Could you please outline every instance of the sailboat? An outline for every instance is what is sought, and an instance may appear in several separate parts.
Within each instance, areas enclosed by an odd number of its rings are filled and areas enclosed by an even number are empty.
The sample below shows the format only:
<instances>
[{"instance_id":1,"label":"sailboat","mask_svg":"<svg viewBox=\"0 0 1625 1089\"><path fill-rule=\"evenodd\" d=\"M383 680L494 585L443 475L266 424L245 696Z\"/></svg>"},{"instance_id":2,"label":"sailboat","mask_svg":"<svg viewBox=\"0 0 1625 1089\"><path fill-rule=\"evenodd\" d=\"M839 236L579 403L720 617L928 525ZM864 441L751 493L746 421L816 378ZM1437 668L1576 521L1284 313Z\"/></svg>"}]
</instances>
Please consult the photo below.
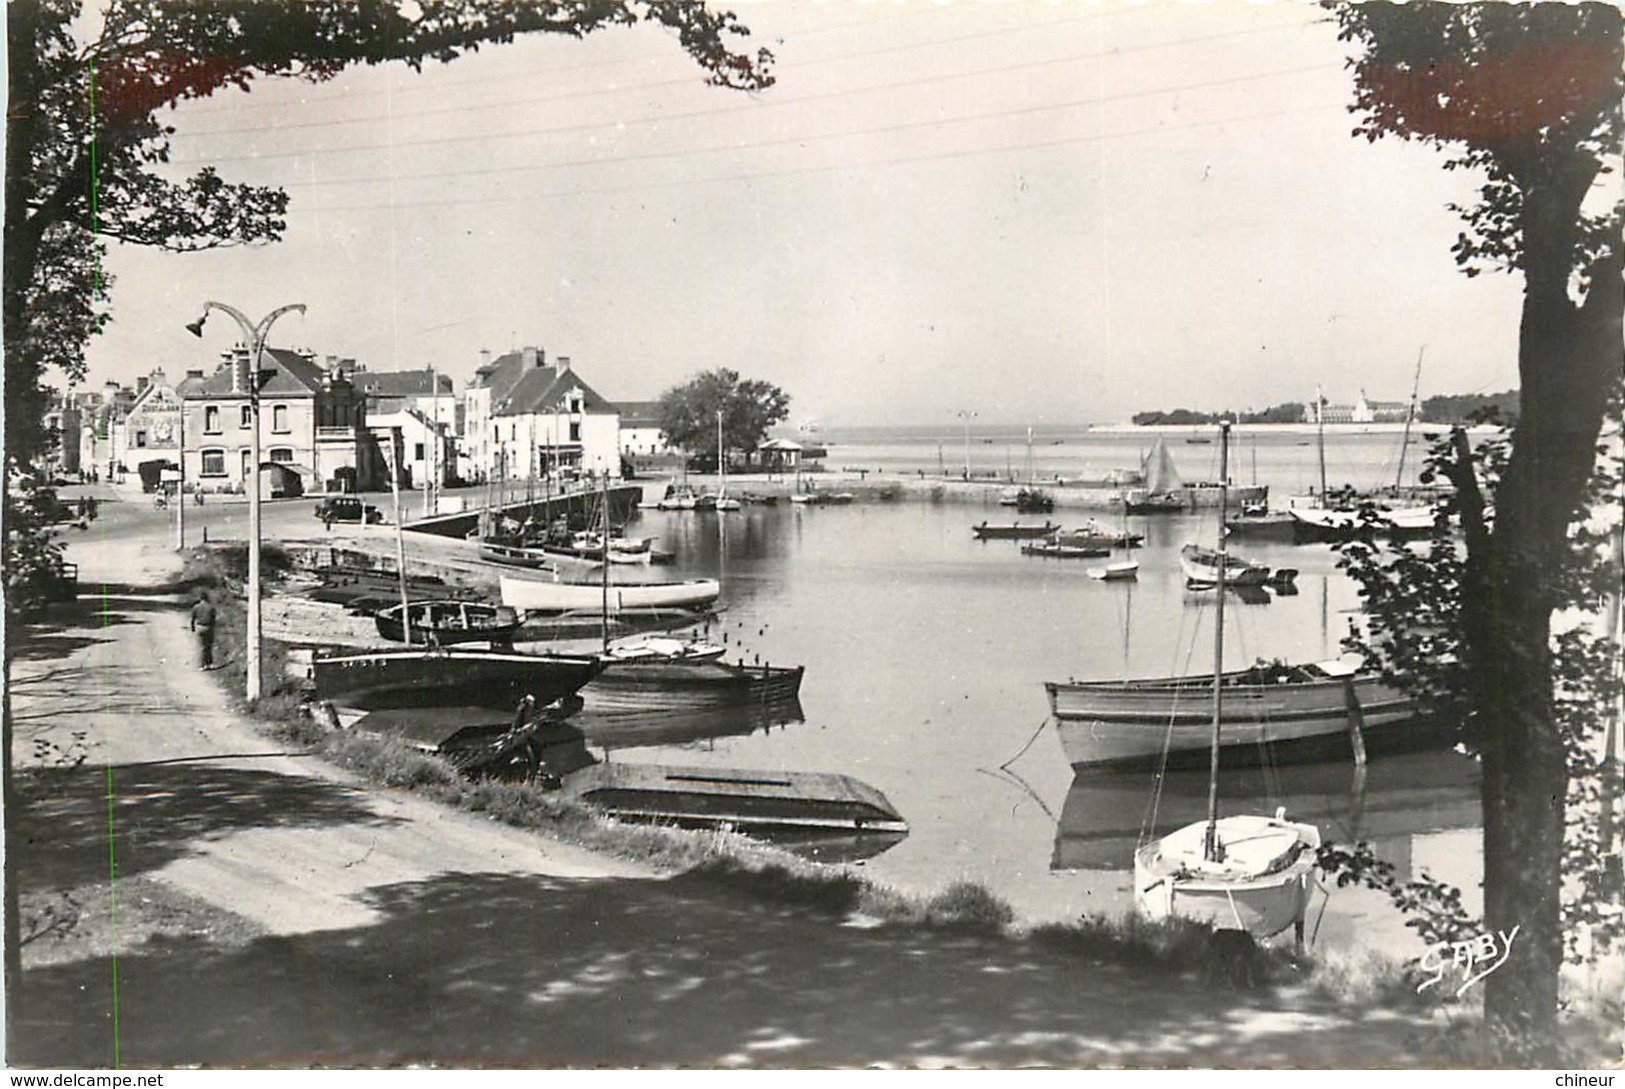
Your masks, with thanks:
<instances>
[{"instance_id":1,"label":"sailboat","mask_svg":"<svg viewBox=\"0 0 1625 1089\"><path fill-rule=\"evenodd\" d=\"M1174 492L1183 487L1183 483L1163 440L1159 436L1145 462L1144 487L1124 492L1123 499L1126 514L1178 513L1184 509L1186 503Z\"/></svg>"},{"instance_id":2,"label":"sailboat","mask_svg":"<svg viewBox=\"0 0 1625 1089\"><path fill-rule=\"evenodd\" d=\"M1375 502L1385 498L1379 494L1358 495L1345 492L1342 501L1334 502L1326 484L1324 425L1322 420L1317 430L1320 488L1318 501L1304 504L1294 502L1289 509L1295 541L1299 543L1344 540L1359 529L1362 521L1361 502ZM1416 417L1422 354L1420 350L1392 494L1395 502L1378 502L1376 508L1376 529L1393 538L1423 537L1431 533L1436 522L1433 502L1416 503L1413 492L1408 500L1403 481L1412 421ZM1324 403L1317 387L1317 406Z\"/></svg>"},{"instance_id":3,"label":"sailboat","mask_svg":"<svg viewBox=\"0 0 1625 1089\"><path fill-rule=\"evenodd\" d=\"M742 509L741 500L727 497L726 480L726 456L723 444L723 412L719 409L717 413L718 443L719 490L714 508L719 511L733 511Z\"/></svg>"},{"instance_id":4,"label":"sailboat","mask_svg":"<svg viewBox=\"0 0 1625 1089\"><path fill-rule=\"evenodd\" d=\"M1208 922L1217 930L1242 930L1257 938L1268 938L1291 927L1301 948L1320 834L1315 824L1288 820L1282 808L1270 816L1251 814L1218 816L1218 778L1221 741L1225 580L1225 534L1221 517L1217 545L1214 670L1207 817L1135 850L1133 898L1137 910L1153 919L1178 917ZM1221 422L1221 511L1225 509L1229 421Z\"/></svg>"}]
</instances>

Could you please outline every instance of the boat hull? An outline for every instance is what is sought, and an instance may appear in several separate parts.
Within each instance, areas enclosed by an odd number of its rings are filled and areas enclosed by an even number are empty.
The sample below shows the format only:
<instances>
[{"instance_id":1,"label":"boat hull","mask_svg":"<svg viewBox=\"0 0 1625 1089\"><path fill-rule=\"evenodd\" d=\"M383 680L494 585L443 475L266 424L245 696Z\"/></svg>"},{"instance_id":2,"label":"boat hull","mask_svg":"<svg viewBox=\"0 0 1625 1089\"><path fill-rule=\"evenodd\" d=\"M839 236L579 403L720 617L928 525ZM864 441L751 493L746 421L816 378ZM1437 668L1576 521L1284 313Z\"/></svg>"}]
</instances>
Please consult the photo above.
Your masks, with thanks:
<instances>
[{"instance_id":1,"label":"boat hull","mask_svg":"<svg viewBox=\"0 0 1625 1089\"><path fill-rule=\"evenodd\" d=\"M541 706L577 692L602 668L600 658L581 656L530 655L498 650L404 648L320 656L311 663L317 699L365 710L431 706L466 706L511 711L529 694Z\"/></svg>"},{"instance_id":2,"label":"boat hull","mask_svg":"<svg viewBox=\"0 0 1625 1089\"><path fill-rule=\"evenodd\" d=\"M1277 842L1268 848L1275 856L1266 863L1237 860L1233 866L1208 868L1202 864L1200 843L1207 829L1207 821L1196 822L1136 851L1133 892L1136 909L1153 920L1180 918L1209 923L1219 930L1243 930L1259 938L1268 938L1303 922L1307 910L1320 835L1315 825L1259 816L1232 816L1217 821L1221 842L1238 843L1273 837Z\"/></svg>"},{"instance_id":3,"label":"boat hull","mask_svg":"<svg viewBox=\"0 0 1625 1089\"><path fill-rule=\"evenodd\" d=\"M1375 677L1366 675L1291 683L1225 684L1220 733L1225 764L1270 761L1308 761L1349 755L1350 688L1359 713L1368 753L1415 751L1436 746L1440 738L1415 724L1413 702ZM1047 682L1046 688L1063 750L1073 767L1149 764L1159 762L1166 748L1169 767L1194 766L1208 762L1212 733L1212 678L1127 682Z\"/></svg>"},{"instance_id":4,"label":"boat hull","mask_svg":"<svg viewBox=\"0 0 1625 1089\"><path fill-rule=\"evenodd\" d=\"M612 662L581 691L588 710L608 712L635 711L678 711L702 707L751 706L796 699L805 667L739 666L715 660L687 661L646 660Z\"/></svg>"},{"instance_id":5,"label":"boat hull","mask_svg":"<svg viewBox=\"0 0 1625 1089\"><path fill-rule=\"evenodd\" d=\"M700 827L726 826L743 829L829 829L880 832L906 832L907 824L881 792L849 776L806 772L759 772L720 768L655 766L615 762L585 768L565 778L564 794L622 819Z\"/></svg>"},{"instance_id":6,"label":"boat hull","mask_svg":"<svg viewBox=\"0 0 1625 1089\"><path fill-rule=\"evenodd\" d=\"M1300 543L1347 541L1364 526L1359 510L1337 510L1322 508L1293 508L1286 513L1292 518L1293 539ZM1389 509L1377 509L1376 532L1393 538L1412 539L1429 536L1433 531L1435 514L1432 507L1401 507Z\"/></svg>"},{"instance_id":7,"label":"boat hull","mask_svg":"<svg viewBox=\"0 0 1625 1089\"><path fill-rule=\"evenodd\" d=\"M996 539L1032 539L1048 537L1056 533L1061 527L1046 521L1043 525L1015 523L1007 524L990 524L985 522L973 527L973 533L977 539L985 540Z\"/></svg>"},{"instance_id":8,"label":"boat hull","mask_svg":"<svg viewBox=\"0 0 1625 1089\"><path fill-rule=\"evenodd\" d=\"M504 605L535 612L563 612L602 608L607 600L608 609L612 612L630 609L673 608L699 608L714 602L720 594L720 583L713 579L700 579L677 582L609 584L607 595L600 584L555 582L515 578L504 575L500 579L501 595Z\"/></svg>"},{"instance_id":9,"label":"boat hull","mask_svg":"<svg viewBox=\"0 0 1625 1089\"><path fill-rule=\"evenodd\" d=\"M519 619L511 609L453 601L413 603L410 639L401 618L402 606L394 605L375 614L375 622L380 636L394 642L442 646L479 642L510 645L519 626ZM425 611L430 616L427 623L421 622Z\"/></svg>"},{"instance_id":10,"label":"boat hull","mask_svg":"<svg viewBox=\"0 0 1625 1089\"><path fill-rule=\"evenodd\" d=\"M1219 578L1220 553L1193 545L1187 545L1181 550L1180 559L1181 569L1189 583L1200 586L1216 586ZM1250 562L1233 554L1224 554L1225 584L1234 587L1259 587L1267 583L1272 575L1269 567Z\"/></svg>"}]
</instances>

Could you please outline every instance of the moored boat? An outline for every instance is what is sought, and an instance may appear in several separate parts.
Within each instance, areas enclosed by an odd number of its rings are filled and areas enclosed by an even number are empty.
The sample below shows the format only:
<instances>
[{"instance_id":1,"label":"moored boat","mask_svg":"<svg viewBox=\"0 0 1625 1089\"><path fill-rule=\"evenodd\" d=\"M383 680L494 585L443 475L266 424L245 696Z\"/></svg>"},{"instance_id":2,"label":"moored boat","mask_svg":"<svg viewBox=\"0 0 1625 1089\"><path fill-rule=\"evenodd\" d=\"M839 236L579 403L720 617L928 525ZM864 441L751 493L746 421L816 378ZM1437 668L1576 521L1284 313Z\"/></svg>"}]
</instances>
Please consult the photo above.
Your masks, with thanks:
<instances>
[{"instance_id":1,"label":"moored boat","mask_svg":"<svg viewBox=\"0 0 1625 1089\"><path fill-rule=\"evenodd\" d=\"M1195 822L1136 850L1134 868L1134 897L1136 910L1152 919L1181 918L1210 923L1217 930L1240 930L1264 939L1296 926L1300 944L1320 839L1319 829L1312 823L1289 821L1279 809L1274 816L1245 814Z\"/></svg>"},{"instance_id":2,"label":"moored boat","mask_svg":"<svg viewBox=\"0 0 1625 1089\"><path fill-rule=\"evenodd\" d=\"M1020 549L1023 554L1059 558L1098 558L1110 555L1110 548L1102 545L1064 543L1054 538L1023 544Z\"/></svg>"},{"instance_id":3,"label":"moored boat","mask_svg":"<svg viewBox=\"0 0 1625 1089\"><path fill-rule=\"evenodd\" d=\"M507 565L543 569L552 569L555 561L561 558L578 558L548 550L542 547L503 542L491 539L481 539L479 552L483 559Z\"/></svg>"},{"instance_id":4,"label":"moored boat","mask_svg":"<svg viewBox=\"0 0 1625 1089\"><path fill-rule=\"evenodd\" d=\"M681 639L671 636L645 634L621 639L611 643L604 653L604 657L611 662L648 661L652 660L671 661L675 660L698 661L719 659L725 654L727 648L720 644Z\"/></svg>"},{"instance_id":5,"label":"moored boat","mask_svg":"<svg viewBox=\"0 0 1625 1089\"><path fill-rule=\"evenodd\" d=\"M576 583L517 578L505 575L499 579L503 604L528 611L560 612L606 608L612 613L627 609L672 608L699 608L714 602L720 594L720 583L714 579L694 579L674 582L610 583L607 588L598 583Z\"/></svg>"},{"instance_id":6,"label":"moored boat","mask_svg":"<svg viewBox=\"0 0 1625 1089\"><path fill-rule=\"evenodd\" d=\"M1032 539L1048 537L1054 534L1061 527L1047 521L1041 525L1022 523L992 524L985 521L972 527L973 533L977 539L985 540L994 539Z\"/></svg>"},{"instance_id":7,"label":"moored boat","mask_svg":"<svg viewBox=\"0 0 1625 1089\"><path fill-rule=\"evenodd\" d=\"M1224 674L1221 730L1226 763L1308 760L1348 755L1351 715L1359 715L1368 752L1413 751L1432 747L1436 738L1413 725L1413 702L1347 658L1307 664L1264 663ZM1045 686L1063 749L1073 767L1141 764L1156 761L1167 747L1169 766L1192 765L1207 761L1211 729L1212 675L1127 680L1047 682Z\"/></svg>"},{"instance_id":8,"label":"moored boat","mask_svg":"<svg viewBox=\"0 0 1625 1089\"><path fill-rule=\"evenodd\" d=\"M576 692L602 668L602 661L594 656L534 655L499 649L447 648L401 648L316 655L310 666L317 699L366 710L428 706L467 706L509 711L529 695L541 706Z\"/></svg>"},{"instance_id":9,"label":"moored boat","mask_svg":"<svg viewBox=\"0 0 1625 1089\"><path fill-rule=\"evenodd\" d=\"M486 642L496 645L510 645L520 622L517 612L510 607L455 600L411 602L409 607L398 604L379 610L374 617L380 635L392 641L442 646L472 642ZM403 624L403 610L408 622Z\"/></svg>"},{"instance_id":10,"label":"moored boat","mask_svg":"<svg viewBox=\"0 0 1625 1089\"><path fill-rule=\"evenodd\" d=\"M1207 818L1145 844L1135 852L1133 896L1136 910L1152 919L1181 918L1207 923L1217 930L1236 930L1256 938L1267 938L1293 926L1298 949L1304 946L1306 912L1321 834L1314 824L1286 821L1284 809L1277 809L1273 817L1248 814L1220 817L1218 798L1224 731L1223 635L1224 593L1230 571L1223 527L1228 460L1229 421L1220 423L1220 521L1215 562L1217 594L1209 737L1209 781ZM1171 753L1171 727L1163 748L1165 757Z\"/></svg>"},{"instance_id":11,"label":"moored boat","mask_svg":"<svg viewBox=\"0 0 1625 1089\"><path fill-rule=\"evenodd\" d=\"M1292 521L1294 539L1299 542L1336 541L1351 538L1365 523L1360 508L1338 509L1319 507L1292 507L1286 512ZM1435 508L1431 506L1374 507L1375 529L1378 533L1398 538L1413 538L1427 536L1434 530Z\"/></svg>"},{"instance_id":12,"label":"moored boat","mask_svg":"<svg viewBox=\"0 0 1625 1089\"><path fill-rule=\"evenodd\" d=\"M1132 560L1122 560L1087 569L1086 574L1093 579L1105 581L1130 580L1137 578L1139 567L1138 561Z\"/></svg>"},{"instance_id":13,"label":"moored boat","mask_svg":"<svg viewBox=\"0 0 1625 1089\"><path fill-rule=\"evenodd\" d=\"M1234 587L1261 586L1269 580L1272 571L1269 567L1249 561L1240 556L1224 553L1195 544L1186 544L1180 551L1180 565L1188 583L1198 586L1210 586L1218 584L1222 564L1224 584Z\"/></svg>"},{"instance_id":14,"label":"moored boat","mask_svg":"<svg viewBox=\"0 0 1625 1089\"><path fill-rule=\"evenodd\" d=\"M794 699L798 694L805 667L730 664L716 659L666 659L654 657L611 662L582 692L588 711L672 711L705 707L759 705Z\"/></svg>"}]
</instances>

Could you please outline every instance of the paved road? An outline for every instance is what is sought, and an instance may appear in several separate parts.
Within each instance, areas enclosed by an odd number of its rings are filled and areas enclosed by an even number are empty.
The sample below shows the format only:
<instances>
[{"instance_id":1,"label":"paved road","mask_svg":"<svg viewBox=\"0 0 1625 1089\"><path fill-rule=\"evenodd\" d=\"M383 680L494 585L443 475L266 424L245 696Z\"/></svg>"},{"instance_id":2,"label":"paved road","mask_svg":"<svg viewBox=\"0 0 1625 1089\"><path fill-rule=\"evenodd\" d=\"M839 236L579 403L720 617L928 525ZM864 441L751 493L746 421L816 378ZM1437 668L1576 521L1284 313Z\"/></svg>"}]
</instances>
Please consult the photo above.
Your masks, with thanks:
<instances>
[{"instance_id":1,"label":"paved road","mask_svg":"<svg viewBox=\"0 0 1625 1089\"><path fill-rule=\"evenodd\" d=\"M665 877L394 792L364 788L313 758L281 752L233 713L210 675L197 671L179 603L146 590L177 570L160 517L116 504L71 546L86 590L80 602L27 633L11 668L19 763L26 767L17 873L28 935L7 1050L14 1065L95 1066L436 1063L451 1065L668 1066L1348 1065L1423 1064L1405 1021L1349 1017L1292 994L1240 995L1096 965L1030 941L873 927L743 893L694 876Z\"/></svg>"}]
</instances>

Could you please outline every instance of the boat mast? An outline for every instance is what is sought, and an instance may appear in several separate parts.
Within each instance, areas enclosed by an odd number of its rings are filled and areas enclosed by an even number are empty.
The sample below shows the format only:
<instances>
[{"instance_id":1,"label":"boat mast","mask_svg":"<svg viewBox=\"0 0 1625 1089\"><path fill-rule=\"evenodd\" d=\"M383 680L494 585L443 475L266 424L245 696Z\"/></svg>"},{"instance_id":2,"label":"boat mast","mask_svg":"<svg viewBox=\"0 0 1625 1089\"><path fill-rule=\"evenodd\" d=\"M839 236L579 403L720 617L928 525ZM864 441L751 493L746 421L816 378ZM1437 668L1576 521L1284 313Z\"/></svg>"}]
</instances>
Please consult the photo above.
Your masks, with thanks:
<instances>
[{"instance_id":1,"label":"boat mast","mask_svg":"<svg viewBox=\"0 0 1625 1089\"><path fill-rule=\"evenodd\" d=\"M402 613L403 638L407 645L411 646L411 627L406 567L405 563L399 487L399 467L401 458L391 455L389 462L395 529L397 562ZM387 445L392 455L394 454L394 438L392 434ZM363 505L362 520L365 524L365 506Z\"/></svg>"},{"instance_id":2,"label":"boat mast","mask_svg":"<svg viewBox=\"0 0 1625 1089\"><path fill-rule=\"evenodd\" d=\"M1325 402L1321 389L1317 384L1316 401L1317 439L1321 506L1327 506L1327 490L1324 439L1324 416Z\"/></svg>"},{"instance_id":3,"label":"boat mast","mask_svg":"<svg viewBox=\"0 0 1625 1089\"><path fill-rule=\"evenodd\" d=\"M610 632L608 604L609 600L609 546L608 473L607 466L603 469L601 495L603 535L601 539L602 549L600 562L602 598L603 603L601 629L603 650L607 653L610 641Z\"/></svg>"},{"instance_id":4,"label":"boat mast","mask_svg":"<svg viewBox=\"0 0 1625 1089\"><path fill-rule=\"evenodd\" d=\"M1419 389L1419 381L1423 355L1425 348L1425 343L1419 351L1413 383L1413 388L1408 408L1404 433L1395 484L1396 491L1403 486L1403 474L1412 422L1416 414Z\"/></svg>"},{"instance_id":5,"label":"boat mast","mask_svg":"<svg viewBox=\"0 0 1625 1089\"><path fill-rule=\"evenodd\" d=\"M1220 420L1221 448L1217 562L1213 698L1207 828L1204 838L1204 859L1211 862L1223 861L1223 848L1217 837L1217 799L1222 701L1224 599L1226 587L1227 561L1224 515L1227 506L1228 440L1230 420Z\"/></svg>"},{"instance_id":6,"label":"boat mast","mask_svg":"<svg viewBox=\"0 0 1625 1089\"><path fill-rule=\"evenodd\" d=\"M725 460L723 450L723 411L719 408L716 413L718 442L719 498L726 497L726 479Z\"/></svg>"}]
</instances>

